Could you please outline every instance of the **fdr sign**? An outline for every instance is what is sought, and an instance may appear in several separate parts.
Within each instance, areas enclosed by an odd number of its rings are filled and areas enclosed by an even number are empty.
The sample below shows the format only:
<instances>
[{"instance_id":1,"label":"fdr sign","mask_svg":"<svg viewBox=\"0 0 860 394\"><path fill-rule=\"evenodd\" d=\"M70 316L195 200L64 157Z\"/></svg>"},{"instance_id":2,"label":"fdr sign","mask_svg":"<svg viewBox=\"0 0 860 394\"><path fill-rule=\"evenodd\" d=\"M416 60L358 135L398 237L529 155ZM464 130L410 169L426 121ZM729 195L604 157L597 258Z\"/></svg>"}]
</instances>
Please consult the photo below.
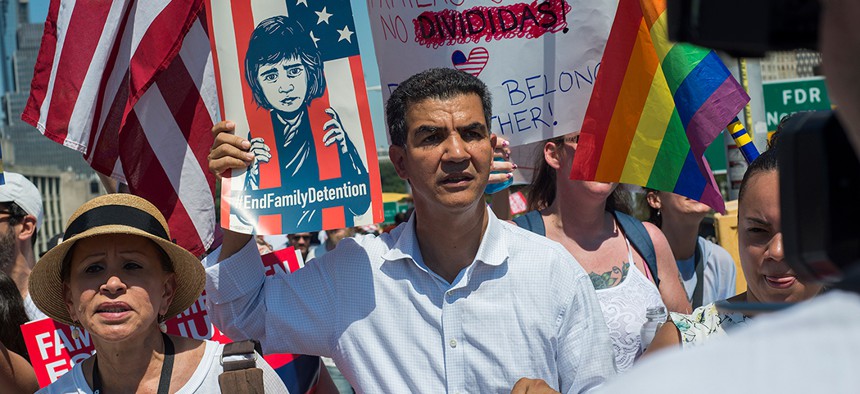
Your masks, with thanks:
<instances>
[{"instance_id":1,"label":"fdr sign","mask_svg":"<svg viewBox=\"0 0 860 394\"><path fill-rule=\"evenodd\" d=\"M781 119L790 114L800 111L827 110L832 109L823 77L813 77L800 79L763 82L763 89L764 101L768 131L775 131Z\"/></svg>"}]
</instances>

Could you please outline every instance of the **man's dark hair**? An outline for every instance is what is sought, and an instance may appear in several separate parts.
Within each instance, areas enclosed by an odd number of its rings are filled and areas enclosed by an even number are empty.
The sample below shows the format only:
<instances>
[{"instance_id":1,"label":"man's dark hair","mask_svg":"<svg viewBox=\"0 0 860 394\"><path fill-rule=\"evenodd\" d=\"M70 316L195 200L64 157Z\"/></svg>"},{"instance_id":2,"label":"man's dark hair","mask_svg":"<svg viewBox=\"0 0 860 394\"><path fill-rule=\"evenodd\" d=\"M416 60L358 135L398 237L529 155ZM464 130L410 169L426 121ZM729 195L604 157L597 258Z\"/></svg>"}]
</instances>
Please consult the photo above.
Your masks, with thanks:
<instances>
[{"instance_id":1,"label":"man's dark hair","mask_svg":"<svg viewBox=\"0 0 860 394\"><path fill-rule=\"evenodd\" d=\"M254 29L248 44L248 49L245 56L245 78L252 90L254 99L259 106L269 110L273 109L272 105L268 102L257 79L257 73L261 65L276 63L291 58L299 59L305 67L307 72L307 93L303 103L307 105L312 100L320 97L324 94L326 86L320 52L314 44L310 36L298 22L285 16L274 16L263 21Z\"/></svg>"},{"instance_id":2,"label":"man's dark hair","mask_svg":"<svg viewBox=\"0 0 860 394\"><path fill-rule=\"evenodd\" d=\"M777 132L771 140L769 144L769 148L765 151L749 165L743 177L740 187L738 197L739 202L742 200L746 190L747 190L749 181L756 175L760 173L778 170L777 155L778 155Z\"/></svg>"},{"instance_id":3,"label":"man's dark hair","mask_svg":"<svg viewBox=\"0 0 860 394\"><path fill-rule=\"evenodd\" d=\"M481 99L486 123L489 129L492 112L492 105L490 93L484 82L468 73L448 68L433 68L413 75L397 87L388 100L386 106L386 119L392 144L397 146L406 147L407 129L405 117L410 106L427 99L446 99L465 94L475 94Z\"/></svg>"},{"instance_id":4,"label":"man's dark hair","mask_svg":"<svg viewBox=\"0 0 860 394\"><path fill-rule=\"evenodd\" d=\"M770 171L777 171L779 167L777 161L779 137L788 119L798 115L797 113L783 117L780 121L775 132L770 138L767 145L767 149L749 165L744 175L739 189L738 200L740 203L745 193L749 180L758 173Z\"/></svg>"},{"instance_id":5,"label":"man's dark hair","mask_svg":"<svg viewBox=\"0 0 860 394\"><path fill-rule=\"evenodd\" d=\"M4 272L0 270L0 318L3 322L0 326L0 341L10 350L30 361L20 326L29 321L22 298L14 281Z\"/></svg>"}]
</instances>

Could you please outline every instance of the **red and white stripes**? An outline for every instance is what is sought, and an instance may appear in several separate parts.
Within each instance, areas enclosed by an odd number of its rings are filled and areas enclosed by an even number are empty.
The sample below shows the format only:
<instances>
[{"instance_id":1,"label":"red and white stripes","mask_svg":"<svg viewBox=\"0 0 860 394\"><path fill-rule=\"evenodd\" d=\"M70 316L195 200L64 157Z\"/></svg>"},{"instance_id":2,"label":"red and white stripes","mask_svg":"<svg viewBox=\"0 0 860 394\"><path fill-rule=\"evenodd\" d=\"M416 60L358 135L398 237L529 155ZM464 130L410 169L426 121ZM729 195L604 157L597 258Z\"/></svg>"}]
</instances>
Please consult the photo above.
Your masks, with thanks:
<instances>
[{"instance_id":1,"label":"red and white stripes","mask_svg":"<svg viewBox=\"0 0 860 394\"><path fill-rule=\"evenodd\" d=\"M146 198L158 206L168 219L172 235L179 244L196 254L202 254L213 242L215 225L214 178L207 170L206 157L212 143L210 128L220 118L213 66L205 20L200 18L203 0L179 1L160 0L99 2L64 0L51 3L32 85L31 96L22 118L51 139L81 152L94 169L127 183L133 193Z\"/></svg>"}]
</instances>

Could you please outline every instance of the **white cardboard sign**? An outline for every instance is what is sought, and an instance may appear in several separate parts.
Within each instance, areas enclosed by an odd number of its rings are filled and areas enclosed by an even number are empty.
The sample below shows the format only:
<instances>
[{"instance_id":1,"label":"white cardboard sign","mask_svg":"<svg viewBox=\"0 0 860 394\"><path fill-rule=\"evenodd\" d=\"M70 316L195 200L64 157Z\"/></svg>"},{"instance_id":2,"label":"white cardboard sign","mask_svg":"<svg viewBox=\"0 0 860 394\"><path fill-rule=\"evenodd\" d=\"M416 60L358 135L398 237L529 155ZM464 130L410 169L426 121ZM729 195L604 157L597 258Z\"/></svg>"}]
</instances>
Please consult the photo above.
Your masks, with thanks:
<instances>
[{"instance_id":1,"label":"white cardboard sign","mask_svg":"<svg viewBox=\"0 0 860 394\"><path fill-rule=\"evenodd\" d=\"M490 129L516 146L579 130L585 113L617 6L616 0L544 0L527 3L508 0L368 0L368 9L380 71L381 87L385 102L398 84L415 73L434 67L456 68L480 77L490 88L494 103Z\"/></svg>"}]
</instances>

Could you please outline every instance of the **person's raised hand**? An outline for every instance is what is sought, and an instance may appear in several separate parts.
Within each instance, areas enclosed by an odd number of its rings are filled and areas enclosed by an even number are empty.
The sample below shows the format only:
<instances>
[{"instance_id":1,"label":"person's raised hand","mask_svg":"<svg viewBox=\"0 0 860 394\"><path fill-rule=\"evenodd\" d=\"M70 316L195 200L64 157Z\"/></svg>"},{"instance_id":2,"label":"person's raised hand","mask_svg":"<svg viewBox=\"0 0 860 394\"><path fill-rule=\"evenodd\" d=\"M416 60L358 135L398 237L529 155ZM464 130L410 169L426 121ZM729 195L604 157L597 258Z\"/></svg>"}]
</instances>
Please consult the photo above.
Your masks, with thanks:
<instances>
[{"instance_id":1,"label":"person's raised hand","mask_svg":"<svg viewBox=\"0 0 860 394\"><path fill-rule=\"evenodd\" d=\"M228 121L222 121L213 126L212 132L214 139L213 145L208 156L208 162L209 170L218 177L221 177L224 172L231 169L243 169L249 166L253 161L256 154L249 152L252 143L241 137L234 135L235 129L235 123Z\"/></svg>"},{"instance_id":2,"label":"person's raised hand","mask_svg":"<svg viewBox=\"0 0 860 394\"><path fill-rule=\"evenodd\" d=\"M250 141L250 147L249 152L254 155L254 163L253 161L251 172L253 176L257 176L259 173L259 167L260 163L267 163L271 158L270 148L266 145L263 138L257 137L259 138L252 138Z\"/></svg>"},{"instance_id":3,"label":"person's raised hand","mask_svg":"<svg viewBox=\"0 0 860 394\"><path fill-rule=\"evenodd\" d=\"M324 112L333 118L324 124L323 129L327 131L323 138L324 145L329 146L334 143L338 143L341 153L346 153L348 149L347 147L345 131L339 116L333 108L328 108Z\"/></svg>"},{"instance_id":4,"label":"person's raised hand","mask_svg":"<svg viewBox=\"0 0 860 394\"><path fill-rule=\"evenodd\" d=\"M516 164L510 161L510 143L505 139L501 137L497 137L497 143L494 152L494 159L490 166L491 173L489 177L488 184L502 183L513 177L513 170L517 168Z\"/></svg>"}]
</instances>

